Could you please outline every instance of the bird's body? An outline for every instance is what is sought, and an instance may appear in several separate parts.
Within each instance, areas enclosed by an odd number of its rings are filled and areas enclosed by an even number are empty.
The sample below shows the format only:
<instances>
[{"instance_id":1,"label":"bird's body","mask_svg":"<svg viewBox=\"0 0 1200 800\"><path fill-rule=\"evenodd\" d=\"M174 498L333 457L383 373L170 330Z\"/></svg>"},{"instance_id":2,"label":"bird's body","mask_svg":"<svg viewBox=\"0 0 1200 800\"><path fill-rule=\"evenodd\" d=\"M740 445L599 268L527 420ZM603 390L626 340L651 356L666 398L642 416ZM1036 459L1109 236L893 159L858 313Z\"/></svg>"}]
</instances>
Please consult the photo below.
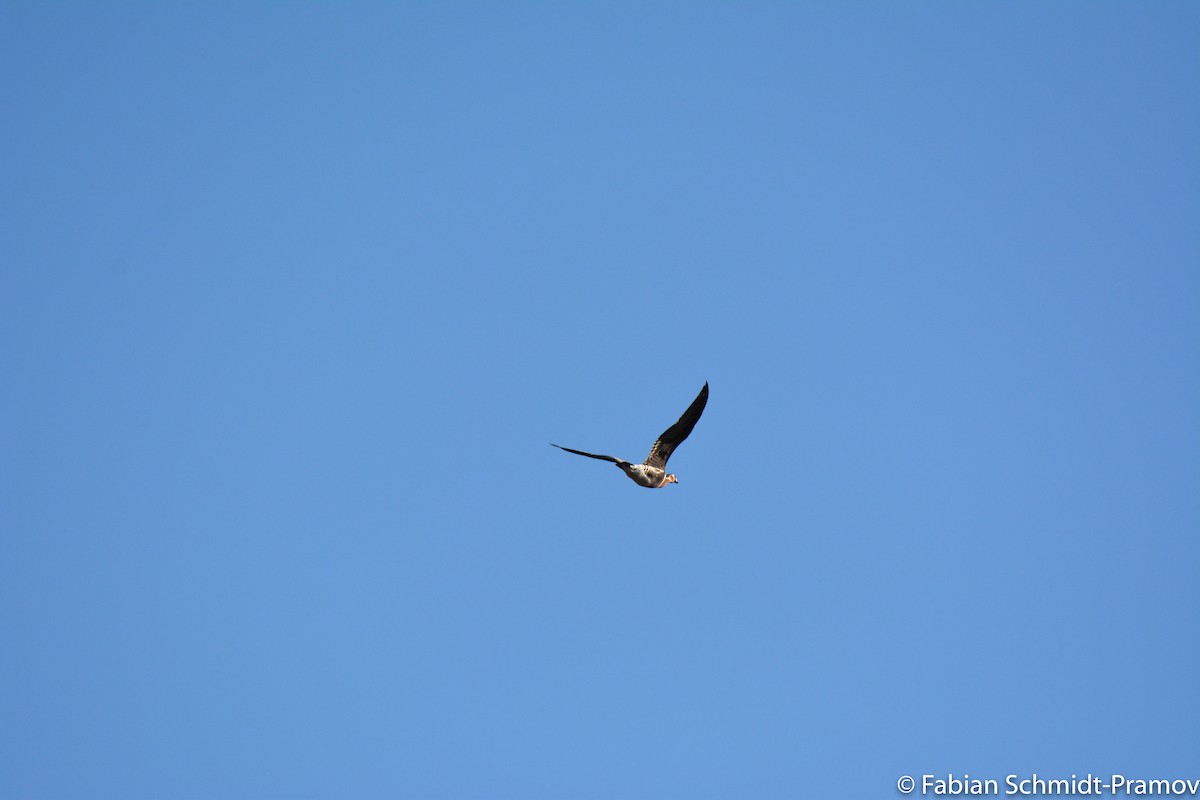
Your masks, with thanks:
<instances>
[{"instance_id":1,"label":"bird's body","mask_svg":"<svg viewBox=\"0 0 1200 800\"><path fill-rule=\"evenodd\" d=\"M706 406L709 391L707 381L699 394L677 422L665 431L654 444L645 462L641 464L635 464L612 456L596 454L551 444L561 450L595 459L613 462L631 479L639 485L648 488L661 488L670 483L678 483L677 477L672 473L667 473L665 469L666 463L672 453L690 434Z\"/></svg>"}]
</instances>

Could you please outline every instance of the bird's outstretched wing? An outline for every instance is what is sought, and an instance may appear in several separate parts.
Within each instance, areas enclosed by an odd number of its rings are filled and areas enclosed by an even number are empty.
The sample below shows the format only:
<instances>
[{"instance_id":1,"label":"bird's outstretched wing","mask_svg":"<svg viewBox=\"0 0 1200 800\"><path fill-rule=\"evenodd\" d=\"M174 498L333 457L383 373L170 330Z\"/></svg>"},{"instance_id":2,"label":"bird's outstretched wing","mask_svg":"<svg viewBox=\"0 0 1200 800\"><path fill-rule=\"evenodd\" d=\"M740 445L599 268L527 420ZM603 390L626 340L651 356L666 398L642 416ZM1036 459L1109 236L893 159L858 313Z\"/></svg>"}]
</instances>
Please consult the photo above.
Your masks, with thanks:
<instances>
[{"instance_id":1,"label":"bird's outstretched wing","mask_svg":"<svg viewBox=\"0 0 1200 800\"><path fill-rule=\"evenodd\" d=\"M596 459L608 461L614 463L623 463L623 460L611 456L594 454L560 446L552 443L550 443L551 445L568 452Z\"/></svg>"},{"instance_id":2,"label":"bird's outstretched wing","mask_svg":"<svg viewBox=\"0 0 1200 800\"><path fill-rule=\"evenodd\" d=\"M709 390L707 381L698 395L678 421L665 431L654 444L644 464L648 466L663 469L674 450L689 436L704 410L708 399Z\"/></svg>"}]
</instances>

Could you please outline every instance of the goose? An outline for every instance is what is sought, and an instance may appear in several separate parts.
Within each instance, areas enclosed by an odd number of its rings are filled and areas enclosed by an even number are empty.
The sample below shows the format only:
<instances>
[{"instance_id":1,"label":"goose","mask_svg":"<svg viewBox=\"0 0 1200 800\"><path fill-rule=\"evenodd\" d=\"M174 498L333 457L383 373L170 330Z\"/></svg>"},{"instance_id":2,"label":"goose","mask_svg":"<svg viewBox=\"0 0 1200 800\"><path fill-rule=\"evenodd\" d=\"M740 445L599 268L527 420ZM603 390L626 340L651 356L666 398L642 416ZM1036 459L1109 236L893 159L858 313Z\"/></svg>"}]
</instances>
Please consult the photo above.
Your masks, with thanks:
<instances>
[{"instance_id":1,"label":"goose","mask_svg":"<svg viewBox=\"0 0 1200 800\"><path fill-rule=\"evenodd\" d=\"M689 436L705 408L708 399L709 389L707 381L697 396L678 420L658 437L651 449L649 455L642 464L636 464L611 456L591 453L560 446L551 442L551 445L567 452L614 463L631 479L640 486L648 488L661 488L671 483L679 483L676 475L665 471L666 463L676 448Z\"/></svg>"}]
</instances>

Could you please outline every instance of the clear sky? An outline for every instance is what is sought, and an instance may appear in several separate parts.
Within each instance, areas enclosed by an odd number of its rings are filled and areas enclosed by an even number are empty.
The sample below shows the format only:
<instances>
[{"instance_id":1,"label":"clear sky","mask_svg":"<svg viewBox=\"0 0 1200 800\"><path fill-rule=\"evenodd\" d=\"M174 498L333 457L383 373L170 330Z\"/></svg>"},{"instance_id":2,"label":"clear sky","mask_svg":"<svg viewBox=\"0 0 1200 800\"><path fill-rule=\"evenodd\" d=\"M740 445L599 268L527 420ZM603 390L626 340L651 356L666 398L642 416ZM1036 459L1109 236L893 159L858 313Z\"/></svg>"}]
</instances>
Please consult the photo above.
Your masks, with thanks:
<instances>
[{"instance_id":1,"label":"clear sky","mask_svg":"<svg viewBox=\"0 0 1200 800\"><path fill-rule=\"evenodd\" d=\"M0 530L0 796L8 798L895 798L900 775L1200 777L1200 11L1196 3L204 3L7 3L0 11ZM640 460L708 380L708 410L669 464L682 483L650 492L606 464L551 449L548 442Z\"/></svg>"}]
</instances>

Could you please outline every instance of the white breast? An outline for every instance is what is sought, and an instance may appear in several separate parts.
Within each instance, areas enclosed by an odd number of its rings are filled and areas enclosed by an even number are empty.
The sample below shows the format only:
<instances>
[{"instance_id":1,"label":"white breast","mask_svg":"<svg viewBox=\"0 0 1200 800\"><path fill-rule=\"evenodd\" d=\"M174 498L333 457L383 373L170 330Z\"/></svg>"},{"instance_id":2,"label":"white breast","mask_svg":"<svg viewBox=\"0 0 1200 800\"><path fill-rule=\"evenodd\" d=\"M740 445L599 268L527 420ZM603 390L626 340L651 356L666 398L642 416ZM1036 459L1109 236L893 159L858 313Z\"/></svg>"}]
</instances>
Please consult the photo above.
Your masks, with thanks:
<instances>
[{"instance_id":1,"label":"white breast","mask_svg":"<svg viewBox=\"0 0 1200 800\"><path fill-rule=\"evenodd\" d=\"M663 470L641 464L631 465L627 467L622 466L622 468L630 478L643 487L653 488L657 488L661 486L665 476Z\"/></svg>"}]
</instances>

